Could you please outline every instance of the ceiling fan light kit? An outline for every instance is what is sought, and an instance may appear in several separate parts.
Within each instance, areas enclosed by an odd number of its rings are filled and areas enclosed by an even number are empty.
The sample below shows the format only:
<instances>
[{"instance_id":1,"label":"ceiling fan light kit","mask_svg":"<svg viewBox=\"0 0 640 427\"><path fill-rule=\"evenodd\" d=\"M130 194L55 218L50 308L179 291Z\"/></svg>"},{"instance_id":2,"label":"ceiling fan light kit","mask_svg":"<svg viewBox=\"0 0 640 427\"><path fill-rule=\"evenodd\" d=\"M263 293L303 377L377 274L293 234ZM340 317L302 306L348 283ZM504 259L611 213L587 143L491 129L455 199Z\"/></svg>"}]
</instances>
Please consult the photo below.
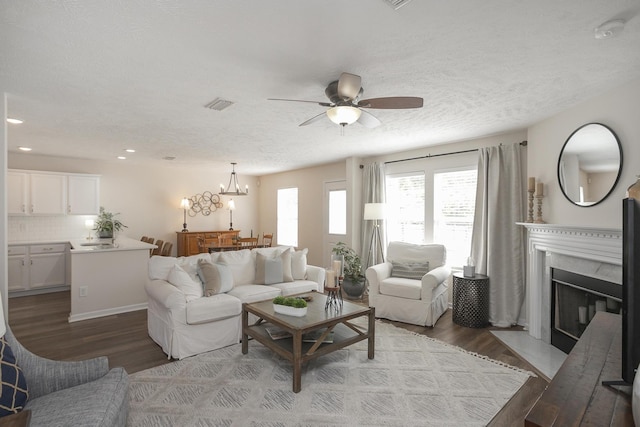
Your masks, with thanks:
<instances>
[{"instance_id":1,"label":"ceiling fan light kit","mask_svg":"<svg viewBox=\"0 0 640 427\"><path fill-rule=\"evenodd\" d=\"M357 122L368 128L375 128L381 123L376 117L361 109L365 108L374 109L403 109L422 108L424 99L420 97L389 97L365 99L361 100L363 89L361 85L361 77L354 74L343 72L338 80L329 83L325 90L325 94L330 102L324 102L276 98L268 98L270 100L315 103L321 106L330 108L326 111L326 116L334 123L344 127ZM321 119L325 115L321 113L303 122L298 126L305 126Z\"/></svg>"},{"instance_id":2,"label":"ceiling fan light kit","mask_svg":"<svg viewBox=\"0 0 640 427\"><path fill-rule=\"evenodd\" d=\"M327 110L326 114L333 123L343 126L352 124L356 122L360 117L362 113L360 109L356 107L350 106L337 106L331 108Z\"/></svg>"}]
</instances>

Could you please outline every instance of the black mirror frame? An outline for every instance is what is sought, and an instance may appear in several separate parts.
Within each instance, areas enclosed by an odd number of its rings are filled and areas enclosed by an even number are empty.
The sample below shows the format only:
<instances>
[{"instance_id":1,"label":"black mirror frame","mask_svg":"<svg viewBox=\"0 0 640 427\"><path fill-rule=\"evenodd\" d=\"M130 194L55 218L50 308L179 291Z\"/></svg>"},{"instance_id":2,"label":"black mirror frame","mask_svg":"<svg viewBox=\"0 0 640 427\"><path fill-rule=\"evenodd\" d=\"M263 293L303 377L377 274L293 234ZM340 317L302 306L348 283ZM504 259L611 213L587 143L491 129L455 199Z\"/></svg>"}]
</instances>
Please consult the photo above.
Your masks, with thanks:
<instances>
[{"instance_id":1,"label":"black mirror frame","mask_svg":"<svg viewBox=\"0 0 640 427\"><path fill-rule=\"evenodd\" d=\"M609 127L601 123L591 122L592 123L587 123L579 127L570 134L563 145L558 157L557 170L557 178L559 186L565 198L574 205L579 207L586 208L596 206L605 200L611 194L618 184L622 172L623 164L623 153L620 141L616 133ZM566 146L574 135L583 128L590 125L598 125L607 129L614 137L618 146L620 161L617 175L615 180L608 192L598 201L589 205L581 205L572 200L566 193L565 190L561 184L560 169L560 162Z\"/></svg>"}]
</instances>

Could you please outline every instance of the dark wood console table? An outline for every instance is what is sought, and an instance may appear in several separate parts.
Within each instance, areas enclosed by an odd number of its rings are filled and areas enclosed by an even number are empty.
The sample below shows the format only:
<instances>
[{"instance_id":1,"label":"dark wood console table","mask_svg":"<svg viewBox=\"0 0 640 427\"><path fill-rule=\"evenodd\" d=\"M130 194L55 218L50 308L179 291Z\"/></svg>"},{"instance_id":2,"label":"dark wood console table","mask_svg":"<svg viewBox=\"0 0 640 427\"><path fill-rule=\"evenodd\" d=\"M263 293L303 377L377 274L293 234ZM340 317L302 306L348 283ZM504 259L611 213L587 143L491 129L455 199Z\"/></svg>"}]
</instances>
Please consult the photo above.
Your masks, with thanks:
<instances>
[{"instance_id":1,"label":"dark wood console table","mask_svg":"<svg viewBox=\"0 0 640 427\"><path fill-rule=\"evenodd\" d=\"M625 392L600 384L604 380L613 380L620 379L621 371L621 353L622 331L620 315L603 312L598 312L585 331L547 388L525 418L525 426L537 427L548 426L634 426L631 404L630 387L626 387Z\"/></svg>"}]
</instances>

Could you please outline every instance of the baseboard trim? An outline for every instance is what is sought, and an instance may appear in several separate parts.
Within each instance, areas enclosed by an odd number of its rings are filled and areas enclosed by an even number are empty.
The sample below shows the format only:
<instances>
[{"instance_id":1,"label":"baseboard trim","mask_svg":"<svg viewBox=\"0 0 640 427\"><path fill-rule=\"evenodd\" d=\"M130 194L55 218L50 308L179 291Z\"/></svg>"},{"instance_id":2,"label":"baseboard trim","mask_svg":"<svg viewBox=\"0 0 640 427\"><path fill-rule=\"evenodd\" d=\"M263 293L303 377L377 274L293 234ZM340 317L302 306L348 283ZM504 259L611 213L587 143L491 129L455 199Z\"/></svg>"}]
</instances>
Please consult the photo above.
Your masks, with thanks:
<instances>
[{"instance_id":1,"label":"baseboard trim","mask_svg":"<svg viewBox=\"0 0 640 427\"><path fill-rule=\"evenodd\" d=\"M94 311L75 315L70 315L68 319L69 323L86 320L113 315L135 311L142 310L147 310L148 304L146 303L137 304L107 309Z\"/></svg>"}]
</instances>

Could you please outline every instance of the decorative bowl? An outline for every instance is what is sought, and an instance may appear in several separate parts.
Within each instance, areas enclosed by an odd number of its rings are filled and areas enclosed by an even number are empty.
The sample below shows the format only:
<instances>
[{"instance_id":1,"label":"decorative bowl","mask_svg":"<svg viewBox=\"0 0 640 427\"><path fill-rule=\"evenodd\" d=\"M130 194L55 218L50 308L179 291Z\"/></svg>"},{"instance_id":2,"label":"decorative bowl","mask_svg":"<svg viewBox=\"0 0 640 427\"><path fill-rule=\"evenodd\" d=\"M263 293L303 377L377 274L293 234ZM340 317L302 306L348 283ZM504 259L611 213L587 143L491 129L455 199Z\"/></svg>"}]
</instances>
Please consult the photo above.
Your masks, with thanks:
<instances>
[{"instance_id":1,"label":"decorative bowl","mask_svg":"<svg viewBox=\"0 0 640 427\"><path fill-rule=\"evenodd\" d=\"M307 307L299 308L292 307L279 304L273 304L273 308L276 313L292 316L299 317L305 316L307 312Z\"/></svg>"}]
</instances>

